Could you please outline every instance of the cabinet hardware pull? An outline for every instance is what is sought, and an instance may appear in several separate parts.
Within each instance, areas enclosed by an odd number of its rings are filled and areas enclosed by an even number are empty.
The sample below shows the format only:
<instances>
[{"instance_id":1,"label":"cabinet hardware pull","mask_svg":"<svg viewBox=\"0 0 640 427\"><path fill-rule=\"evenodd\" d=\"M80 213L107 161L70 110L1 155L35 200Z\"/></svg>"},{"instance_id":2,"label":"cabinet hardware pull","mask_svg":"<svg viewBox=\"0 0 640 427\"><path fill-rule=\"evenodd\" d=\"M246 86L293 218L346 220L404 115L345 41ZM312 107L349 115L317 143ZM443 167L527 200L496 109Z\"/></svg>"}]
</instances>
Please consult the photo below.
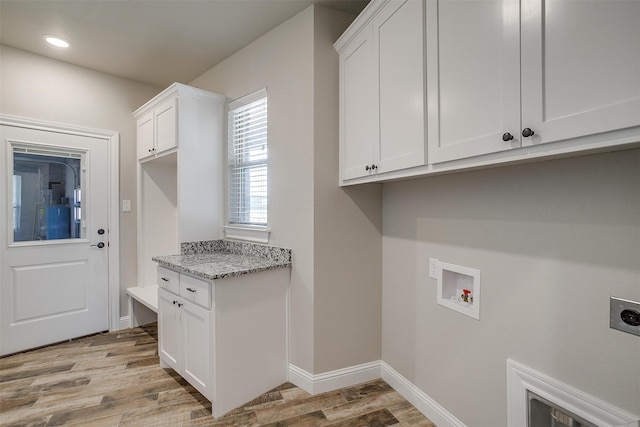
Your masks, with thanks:
<instances>
[{"instance_id":1,"label":"cabinet hardware pull","mask_svg":"<svg viewBox=\"0 0 640 427\"><path fill-rule=\"evenodd\" d=\"M372 166L366 165L365 170L367 171L371 170L372 171L378 168L375 164L370 165Z\"/></svg>"},{"instance_id":2,"label":"cabinet hardware pull","mask_svg":"<svg viewBox=\"0 0 640 427\"><path fill-rule=\"evenodd\" d=\"M513 135L508 132L507 132L503 134L502 139L502 140L506 142L514 139Z\"/></svg>"},{"instance_id":3,"label":"cabinet hardware pull","mask_svg":"<svg viewBox=\"0 0 640 427\"><path fill-rule=\"evenodd\" d=\"M161 280L167 282L170 280L164 277L161 277Z\"/></svg>"},{"instance_id":4,"label":"cabinet hardware pull","mask_svg":"<svg viewBox=\"0 0 640 427\"><path fill-rule=\"evenodd\" d=\"M178 303L178 307L182 307L183 304L182 303Z\"/></svg>"},{"instance_id":5,"label":"cabinet hardware pull","mask_svg":"<svg viewBox=\"0 0 640 427\"><path fill-rule=\"evenodd\" d=\"M186 288L187 291L194 293L196 292L196 290L191 288Z\"/></svg>"},{"instance_id":6,"label":"cabinet hardware pull","mask_svg":"<svg viewBox=\"0 0 640 427\"><path fill-rule=\"evenodd\" d=\"M524 130L523 128L522 135L524 137L529 137L535 134L535 132L529 128L525 128Z\"/></svg>"},{"instance_id":7,"label":"cabinet hardware pull","mask_svg":"<svg viewBox=\"0 0 640 427\"><path fill-rule=\"evenodd\" d=\"M366 165L365 168L366 171L369 171L371 169L369 165Z\"/></svg>"},{"instance_id":8,"label":"cabinet hardware pull","mask_svg":"<svg viewBox=\"0 0 640 427\"><path fill-rule=\"evenodd\" d=\"M177 301L173 300L173 305L177 304Z\"/></svg>"}]
</instances>

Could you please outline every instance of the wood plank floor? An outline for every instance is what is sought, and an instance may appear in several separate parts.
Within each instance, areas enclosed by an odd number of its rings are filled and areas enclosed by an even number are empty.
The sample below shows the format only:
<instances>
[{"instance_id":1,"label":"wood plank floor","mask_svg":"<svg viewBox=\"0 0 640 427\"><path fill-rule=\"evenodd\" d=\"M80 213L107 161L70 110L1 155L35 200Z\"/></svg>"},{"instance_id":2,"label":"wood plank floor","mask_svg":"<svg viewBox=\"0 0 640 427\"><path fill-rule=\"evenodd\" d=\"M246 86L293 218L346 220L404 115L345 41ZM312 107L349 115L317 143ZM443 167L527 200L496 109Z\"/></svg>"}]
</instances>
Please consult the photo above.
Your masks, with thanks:
<instances>
[{"instance_id":1,"label":"wood plank floor","mask_svg":"<svg viewBox=\"0 0 640 427\"><path fill-rule=\"evenodd\" d=\"M300 426L305 427L328 426L363 427L403 426L432 427L432 423L382 380L378 380L314 396L290 383L286 383L217 419L211 417L211 404L174 371L160 367L157 352L157 329L155 325L96 335L7 357L0 358L0 426L27 426L208 426Z\"/></svg>"}]
</instances>

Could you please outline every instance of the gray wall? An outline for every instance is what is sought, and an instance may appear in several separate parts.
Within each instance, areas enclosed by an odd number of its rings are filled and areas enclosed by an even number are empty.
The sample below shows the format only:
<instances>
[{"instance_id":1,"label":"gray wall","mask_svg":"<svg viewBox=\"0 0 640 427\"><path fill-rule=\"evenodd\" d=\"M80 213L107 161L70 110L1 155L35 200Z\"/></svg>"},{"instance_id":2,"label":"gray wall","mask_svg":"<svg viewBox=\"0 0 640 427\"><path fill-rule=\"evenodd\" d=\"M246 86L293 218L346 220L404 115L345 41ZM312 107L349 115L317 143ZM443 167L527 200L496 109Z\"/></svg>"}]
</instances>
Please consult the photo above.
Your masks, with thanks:
<instances>
[{"instance_id":1,"label":"gray wall","mask_svg":"<svg viewBox=\"0 0 640 427\"><path fill-rule=\"evenodd\" d=\"M132 200L132 213L120 213L120 262L121 316L127 315L126 288L137 285L136 240L136 126L131 113L163 89L108 75L4 46L0 46L0 113L85 127L120 132L120 199Z\"/></svg>"},{"instance_id":2,"label":"gray wall","mask_svg":"<svg viewBox=\"0 0 640 427\"><path fill-rule=\"evenodd\" d=\"M314 64L314 160L314 285L315 373L325 372L381 359L381 272L382 228L381 185L375 185L341 189L338 185L338 153L339 125L338 116L339 62L333 44L353 18L322 7L315 7Z\"/></svg>"},{"instance_id":3,"label":"gray wall","mask_svg":"<svg viewBox=\"0 0 640 427\"><path fill-rule=\"evenodd\" d=\"M609 295L640 301L640 150L633 150L384 184L383 195L383 360L468 426L506 426L506 359L510 358L630 412L640 414L640 337L609 329ZM436 282L428 277L429 257L481 270L481 309L478 321L436 304Z\"/></svg>"},{"instance_id":4,"label":"gray wall","mask_svg":"<svg viewBox=\"0 0 640 427\"><path fill-rule=\"evenodd\" d=\"M293 264L290 288L290 362L310 373L315 374L380 359L380 296L381 276L370 272L380 271L381 241L380 188L364 188L345 193L337 187L338 119L337 54L331 45L355 17L337 11L311 6L192 81L191 85L222 94L233 99L267 86L269 105L269 225L272 232L270 244L290 247L293 251ZM374 260L374 267L369 269L362 259Z\"/></svg>"}]
</instances>

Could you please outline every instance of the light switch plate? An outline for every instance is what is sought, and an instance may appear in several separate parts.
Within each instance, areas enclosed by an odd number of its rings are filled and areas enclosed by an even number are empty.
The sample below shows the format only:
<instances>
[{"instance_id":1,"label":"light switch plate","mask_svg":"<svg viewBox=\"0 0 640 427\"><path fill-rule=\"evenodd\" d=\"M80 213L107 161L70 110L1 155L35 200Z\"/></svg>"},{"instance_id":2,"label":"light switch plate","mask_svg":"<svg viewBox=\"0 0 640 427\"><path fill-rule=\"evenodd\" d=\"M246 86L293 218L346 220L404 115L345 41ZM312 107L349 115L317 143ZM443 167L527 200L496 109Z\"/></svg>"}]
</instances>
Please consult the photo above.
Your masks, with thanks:
<instances>
[{"instance_id":1,"label":"light switch plate","mask_svg":"<svg viewBox=\"0 0 640 427\"><path fill-rule=\"evenodd\" d=\"M622 331L640 336L640 302L637 302L611 296L610 299L610 327Z\"/></svg>"},{"instance_id":2,"label":"light switch plate","mask_svg":"<svg viewBox=\"0 0 640 427\"><path fill-rule=\"evenodd\" d=\"M122 200L122 211L125 212L131 212L131 201L129 200Z\"/></svg>"}]
</instances>

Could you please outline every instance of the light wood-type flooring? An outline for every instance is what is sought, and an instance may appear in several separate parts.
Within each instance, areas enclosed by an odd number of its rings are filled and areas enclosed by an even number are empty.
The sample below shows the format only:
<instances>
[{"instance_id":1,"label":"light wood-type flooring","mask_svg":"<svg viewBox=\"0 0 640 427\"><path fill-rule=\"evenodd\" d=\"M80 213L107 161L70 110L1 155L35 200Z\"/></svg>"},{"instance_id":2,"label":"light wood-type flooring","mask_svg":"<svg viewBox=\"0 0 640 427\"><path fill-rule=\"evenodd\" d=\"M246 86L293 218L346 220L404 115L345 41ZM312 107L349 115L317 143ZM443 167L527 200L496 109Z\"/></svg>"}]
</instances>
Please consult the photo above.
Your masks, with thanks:
<instances>
[{"instance_id":1,"label":"light wood-type flooring","mask_svg":"<svg viewBox=\"0 0 640 427\"><path fill-rule=\"evenodd\" d=\"M300 426L305 427L328 426L363 427L402 426L429 427L435 426L385 382L378 380L314 396L290 383L286 383L217 419L211 417L211 404L171 369L160 368L157 352L157 329L155 325L96 335L6 357L0 359L0 426L7 426L186 426Z\"/></svg>"}]
</instances>

